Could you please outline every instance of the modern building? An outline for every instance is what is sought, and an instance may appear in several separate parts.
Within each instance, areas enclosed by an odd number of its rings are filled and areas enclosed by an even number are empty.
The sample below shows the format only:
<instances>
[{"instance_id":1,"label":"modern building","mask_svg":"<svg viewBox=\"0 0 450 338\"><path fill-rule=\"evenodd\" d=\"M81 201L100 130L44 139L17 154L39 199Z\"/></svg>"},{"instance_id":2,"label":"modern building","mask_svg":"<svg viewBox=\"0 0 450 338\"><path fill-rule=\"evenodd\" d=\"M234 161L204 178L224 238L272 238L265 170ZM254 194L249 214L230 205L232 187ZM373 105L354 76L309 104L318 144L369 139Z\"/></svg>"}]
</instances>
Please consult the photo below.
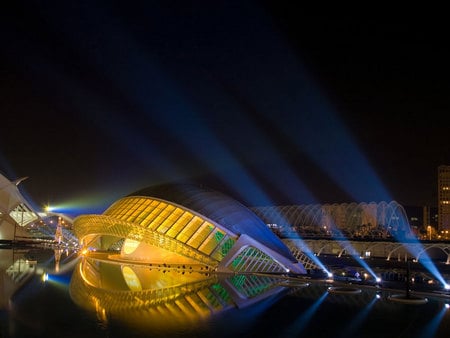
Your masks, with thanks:
<instances>
[{"instance_id":1,"label":"modern building","mask_svg":"<svg viewBox=\"0 0 450 338\"><path fill-rule=\"evenodd\" d=\"M108 252L108 260L143 262L169 266L187 265L204 267L210 271L225 272L306 273L304 265L297 260L281 240L268 228L266 224L250 210L235 200L221 193L193 184L164 184L143 189L116 201L101 215L81 215L74 219L74 232L83 248L89 248L93 255L103 251Z\"/></svg>"},{"instance_id":2,"label":"modern building","mask_svg":"<svg viewBox=\"0 0 450 338\"><path fill-rule=\"evenodd\" d=\"M13 241L17 239L26 238L30 237L29 227L39 219L38 213L33 210L33 209L19 191L18 186L25 178L23 178L13 181L8 180L7 178L0 174L0 241Z\"/></svg>"},{"instance_id":3,"label":"modern building","mask_svg":"<svg viewBox=\"0 0 450 338\"><path fill-rule=\"evenodd\" d=\"M438 167L438 231L450 231L450 166L443 165Z\"/></svg>"}]
</instances>

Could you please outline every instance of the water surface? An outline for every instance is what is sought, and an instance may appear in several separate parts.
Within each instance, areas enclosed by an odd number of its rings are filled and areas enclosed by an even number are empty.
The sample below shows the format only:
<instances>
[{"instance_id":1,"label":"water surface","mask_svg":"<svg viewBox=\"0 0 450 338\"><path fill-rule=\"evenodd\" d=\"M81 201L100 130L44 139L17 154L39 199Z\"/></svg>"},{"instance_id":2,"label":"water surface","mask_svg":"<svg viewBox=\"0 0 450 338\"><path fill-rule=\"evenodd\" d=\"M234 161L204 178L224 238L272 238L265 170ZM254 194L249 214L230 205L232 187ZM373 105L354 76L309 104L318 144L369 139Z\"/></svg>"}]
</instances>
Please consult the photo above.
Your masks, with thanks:
<instances>
[{"instance_id":1,"label":"water surface","mask_svg":"<svg viewBox=\"0 0 450 338\"><path fill-rule=\"evenodd\" d=\"M450 337L450 311L445 307L450 301L448 296L432 293L419 295L427 299L426 303L418 305L391 302L388 297L404 291L360 285L350 285L361 291L356 293L331 293L328 287L340 285L329 281L292 279L254 275L219 275L193 267L182 266L134 265L95 259L86 259L68 252L33 248L20 250L6 249L0 250L3 278L2 282L3 290L0 323L1 337L286 337Z\"/></svg>"}]
</instances>

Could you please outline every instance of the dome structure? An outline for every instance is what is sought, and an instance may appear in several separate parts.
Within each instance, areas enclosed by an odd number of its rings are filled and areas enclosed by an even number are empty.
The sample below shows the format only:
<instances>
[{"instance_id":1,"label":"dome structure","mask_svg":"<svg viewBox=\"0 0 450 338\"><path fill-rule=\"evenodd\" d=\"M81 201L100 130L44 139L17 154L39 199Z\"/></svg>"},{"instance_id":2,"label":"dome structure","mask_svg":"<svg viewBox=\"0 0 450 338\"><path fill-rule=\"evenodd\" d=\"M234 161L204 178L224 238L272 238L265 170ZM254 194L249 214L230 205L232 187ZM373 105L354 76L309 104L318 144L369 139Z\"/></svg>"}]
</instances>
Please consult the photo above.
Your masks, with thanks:
<instances>
[{"instance_id":1,"label":"dome structure","mask_svg":"<svg viewBox=\"0 0 450 338\"><path fill-rule=\"evenodd\" d=\"M185 183L152 186L135 192L116 201L101 215L81 215L74 220L74 230L82 246L98 251L110 252L115 250L117 254L110 254L108 259L114 259L139 262L148 262L171 265L175 264L202 265L211 270L223 272L256 272L279 273L291 272L304 274L306 271L280 239L249 209L235 200L219 192L194 184Z\"/></svg>"}]
</instances>

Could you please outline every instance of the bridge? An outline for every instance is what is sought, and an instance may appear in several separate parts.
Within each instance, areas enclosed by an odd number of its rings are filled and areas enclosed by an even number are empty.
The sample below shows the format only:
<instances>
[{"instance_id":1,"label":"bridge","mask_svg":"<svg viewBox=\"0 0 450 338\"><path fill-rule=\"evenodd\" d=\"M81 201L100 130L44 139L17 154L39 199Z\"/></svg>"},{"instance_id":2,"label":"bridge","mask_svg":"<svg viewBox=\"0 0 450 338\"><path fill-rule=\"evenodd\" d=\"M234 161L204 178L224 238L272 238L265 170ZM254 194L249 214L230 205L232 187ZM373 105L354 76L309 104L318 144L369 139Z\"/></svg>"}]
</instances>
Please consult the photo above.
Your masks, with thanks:
<instances>
[{"instance_id":1,"label":"bridge","mask_svg":"<svg viewBox=\"0 0 450 338\"><path fill-rule=\"evenodd\" d=\"M302 251L311 251L317 256L324 254L335 255L338 257L349 253L349 249L354 250L359 253L361 257L371 257L384 258L388 260L395 259L400 260L420 260L425 254L432 259L445 260L445 264L450 264L450 241L414 241L402 242L386 240L367 241L363 240L355 240L344 238L325 238L319 237L317 238L309 238L305 239L295 238L285 238L281 240L292 250L295 248ZM417 253L415 256L411 252Z\"/></svg>"}]
</instances>

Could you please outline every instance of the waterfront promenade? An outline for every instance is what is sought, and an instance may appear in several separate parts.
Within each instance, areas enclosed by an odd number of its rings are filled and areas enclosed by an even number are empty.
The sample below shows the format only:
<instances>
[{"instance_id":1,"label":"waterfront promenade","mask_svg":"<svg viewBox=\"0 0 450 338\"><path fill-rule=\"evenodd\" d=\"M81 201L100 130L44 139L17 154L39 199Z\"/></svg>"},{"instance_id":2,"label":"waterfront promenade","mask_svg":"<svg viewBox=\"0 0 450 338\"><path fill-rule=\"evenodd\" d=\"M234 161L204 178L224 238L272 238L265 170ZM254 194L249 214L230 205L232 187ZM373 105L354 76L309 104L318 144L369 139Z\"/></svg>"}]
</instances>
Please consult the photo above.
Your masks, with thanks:
<instances>
[{"instance_id":1,"label":"waterfront promenade","mask_svg":"<svg viewBox=\"0 0 450 338\"><path fill-rule=\"evenodd\" d=\"M360 254L361 258L369 258L371 257L402 261L413 260L418 260L426 256L433 260L439 261L443 261L447 264L450 264L450 241L423 241L413 240L401 242L394 240L379 239L377 240L353 239L341 238L319 237L302 238L298 237L282 237L283 242L289 246L294 245L303 251L310 250L317 256L324 255L334 255L339 257L343 255L349 254L350 249Z\"/></svg>"}]
</instances>

